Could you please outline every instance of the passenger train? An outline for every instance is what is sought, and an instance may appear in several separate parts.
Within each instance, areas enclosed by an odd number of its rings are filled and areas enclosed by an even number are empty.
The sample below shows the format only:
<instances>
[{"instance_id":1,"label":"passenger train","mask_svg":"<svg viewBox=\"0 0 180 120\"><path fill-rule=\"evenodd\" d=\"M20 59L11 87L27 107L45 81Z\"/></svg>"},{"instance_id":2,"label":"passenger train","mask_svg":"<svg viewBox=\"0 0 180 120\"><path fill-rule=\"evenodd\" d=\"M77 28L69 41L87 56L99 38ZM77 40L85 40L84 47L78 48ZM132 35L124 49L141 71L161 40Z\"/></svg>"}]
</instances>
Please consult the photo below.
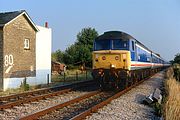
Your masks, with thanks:
<instances>
[{"instance_id":1,"label":"passenger train","mask_svg":"<svg viewBox=\"0 0 180 120\"><path fill-rule=\"evenodd\" d=\"M164 68L169 66L170 64L166 61L158 54L154 52L147 48L147 47L137 40L130 35L126 33L118 31L109 31L97 37L94 41L94 49L92 55L93 66L93 70L92 74L94 79L98 81L100 86L104 89L109 88L114 88L123 89L137 82L138 81L150 76L156 72Z\"/></svg>"}]
</instances>

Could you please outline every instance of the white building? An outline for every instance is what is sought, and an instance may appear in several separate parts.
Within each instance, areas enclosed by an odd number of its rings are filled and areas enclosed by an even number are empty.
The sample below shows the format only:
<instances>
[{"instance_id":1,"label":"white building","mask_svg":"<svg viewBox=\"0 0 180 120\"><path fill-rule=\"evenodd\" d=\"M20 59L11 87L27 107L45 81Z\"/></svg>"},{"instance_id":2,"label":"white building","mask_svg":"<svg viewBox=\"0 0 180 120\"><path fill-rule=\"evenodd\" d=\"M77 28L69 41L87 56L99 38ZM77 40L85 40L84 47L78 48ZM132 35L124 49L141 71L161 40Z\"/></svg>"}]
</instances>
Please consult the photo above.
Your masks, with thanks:
<instances>
[{"instance_id":1,"label":"white building","mask_svg":"<svg viewBox=\"0 0 180 120\"><path fill-rule=\"evenodd\" d=\"M52 30L50 28L38 26L37 27L39 30L36 35L36 84L47 84L45 83L51 82L51 48Z\"/></svg>"}]
</instances>

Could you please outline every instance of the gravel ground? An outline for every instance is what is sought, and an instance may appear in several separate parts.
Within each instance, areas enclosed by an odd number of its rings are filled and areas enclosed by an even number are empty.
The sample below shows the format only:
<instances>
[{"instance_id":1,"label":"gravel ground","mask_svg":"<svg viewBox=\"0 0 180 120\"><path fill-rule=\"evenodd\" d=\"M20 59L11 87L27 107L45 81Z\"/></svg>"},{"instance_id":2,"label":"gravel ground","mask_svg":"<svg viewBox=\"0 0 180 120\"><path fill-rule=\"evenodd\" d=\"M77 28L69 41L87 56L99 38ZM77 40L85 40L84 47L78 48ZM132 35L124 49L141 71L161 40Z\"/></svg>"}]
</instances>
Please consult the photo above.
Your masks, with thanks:
<instances>
[{"instance_id":1,"label":"gravel ground","mask_svg":"<svg viewBox=\"0 0 180 120\"><path fill-rule=\"evenodd\" d=\"M163 78L164 76L163 72L158 73L152 77L148 80L144 82L135 88L132 89L128 92L117 99L114 100L109 104L101 109L96 113L94 113L86 118L88 120L159 120L159 118L154 114L155 112L152 108L146 105L142 104L143 99L154 91L155 88L160 88L162 85Z\"/></svg>"},{"instance_id":2,"label":"gravel ground","mask_svg":"<svg viewBox=\"0 0 180 120\"><path fill-rule=\"evenodd\" d=\"M72 91L72 92L57 96L53 97L54 98L49 98L45 100L41 100L37 102L33 102L29 104L25 104L20 106L16 106L11 109L5 109L4 111L0 111L0 120L16 120L21 117L38 110L46 108L49 106L50 106L61 103L65 102L80 96L89 93L85 91Z\"/></svg>"}]
</instances>

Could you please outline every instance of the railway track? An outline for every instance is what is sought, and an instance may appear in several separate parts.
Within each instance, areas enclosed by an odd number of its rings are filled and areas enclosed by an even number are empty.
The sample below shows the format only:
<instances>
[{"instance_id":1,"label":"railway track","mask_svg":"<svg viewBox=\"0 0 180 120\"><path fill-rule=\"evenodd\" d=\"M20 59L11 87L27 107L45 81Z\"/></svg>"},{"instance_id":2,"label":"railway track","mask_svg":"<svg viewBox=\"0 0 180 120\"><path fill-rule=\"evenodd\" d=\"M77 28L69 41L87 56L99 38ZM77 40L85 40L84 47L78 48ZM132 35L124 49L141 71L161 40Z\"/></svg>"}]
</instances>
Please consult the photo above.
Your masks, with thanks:
<instances>
[{"instance_id":1,"label":"railway track","mask_svg":"<svg viewBox=\"0 0 180 120\"><path fill-rule=\"evenodd\" d=\"M107 104L112 100L120 96L128 91L137 85L143 82L143 80L129 87L124 90L117 93L116 94L111 92L103 92L97 91L89 93L92 89L90 83L87 83L87 86L85 84L86 87L81 87L84 89L79 90L79 93L77 95L73 93L66 91L69 93L65 94L60 94L61 98L57 100L55 96L56 101L54 101L52 96L50 97L46 97L49 99L45 100L40 101L42 102L33 103L21 106L18 106L12 109L8 109L7 111L3 112L0 111L0 118L3 118L3 120L8 119L13 119L11 120L18 119L26 119L24 120L31 119L54 119L82 119L89 115L93 112L95 112L100 108ZM74 85L77 87L83 85L81 84L77 85ZM90 90L87 89L88 85ZM41 99L45 99L45 97L43 98ZM21 99L24 100L25 102L25 99ZM87 95L90 94L92 95Z\"/></svg>"},{"instance_id":2,"label":"railway track","mask_svg":"<svg viewBox=\"0 0 180 120\"><path fill-rule=\"evenodd\" d=\"M143 81L140 81L137 83L121 91L116 93L110 97L99 103L93 106L88 109L77 115L70 119L73 120L78 120L85 119L87 115L88 116L91 115L93 113L99 111L97 110L108 104L113 100L119 97L130 90L143 82L145 80L141 80Z\"/></svg>"},{"instance_id":3,"label":"railway track","mask_svg":"<svg viewBox=\"0 0 180 120\"><path fill-rule=\"evenodd\" d=\"M112 100L117 98L124 94L125 93L130 90L134 87L143 82L145 80L142 80L133 85L129 87L128 87L122 91L116 92L104 92L98 91L92 92L76 98L72 100L68 101L64 103L58 104L39 111L37 111L26 116L19 118L21 120L25 120L40 119L45 120L54 119L52 120L59 119L69 119L76 120L83 119L87 116L94 112L95 112L100 108L106 105L112 101Z\"/></svg>"},{"instance_id":4,"label":"railway track","mask_svg":"<svg viewBox=\"0 0 180 120\"><path fill-rule=\"evenodd\" d=\"M72 91L74 89L75 89L92 84L95 82L91 81L84 81L86 82L81 82L73 84L72 84L65 86L60 86L48 88L46 88L34 91L27 92L13 95L6 96L0 97L0 110L5 110L3 109L11 108L15 106L23 104L32 102L41 100L45 99L62 94Z\"/></svg>"},{"instance_id":5,"label":"railway track","mask_svg":"<svg viewBox=\"0 0 180 120\"><path fill-rule=\"evenodd\" d=\"M84 95L71 100L60 104L54 105L42 110L38 111L37 111L34 113L28 115L24 117L20 118L20 120L30 120L39 118L39 117L44 115L55 110L63 108L75 103L76 103L83 100L96 95L102 93L99 91L95 91L88 93Z\"/></svg>"}]
</instances>

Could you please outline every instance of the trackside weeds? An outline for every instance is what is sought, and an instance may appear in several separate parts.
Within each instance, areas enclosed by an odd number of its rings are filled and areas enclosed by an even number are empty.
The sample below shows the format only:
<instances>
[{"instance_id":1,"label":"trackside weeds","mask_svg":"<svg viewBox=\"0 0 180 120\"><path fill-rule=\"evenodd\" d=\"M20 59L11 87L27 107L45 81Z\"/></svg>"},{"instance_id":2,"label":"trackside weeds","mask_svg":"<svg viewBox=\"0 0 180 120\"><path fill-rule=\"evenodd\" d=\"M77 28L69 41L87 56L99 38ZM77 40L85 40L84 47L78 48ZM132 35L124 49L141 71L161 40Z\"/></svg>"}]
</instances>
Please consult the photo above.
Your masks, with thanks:
<instances>
[{"instance_id":1,"label":"trackside weeds","mask_svg":"<svg viewBox=\"0 0 180 120\"><path fill-rule=\"evenodd\" d=\"M164 118L167 120L180 120L180 82L176 81L175 77L174 79L173 76L173 71L171 67L167 72L166 74L167 78L165 85L165 90L166 88L167 95L164 107Z\"/></svg>"}]
</instances>

